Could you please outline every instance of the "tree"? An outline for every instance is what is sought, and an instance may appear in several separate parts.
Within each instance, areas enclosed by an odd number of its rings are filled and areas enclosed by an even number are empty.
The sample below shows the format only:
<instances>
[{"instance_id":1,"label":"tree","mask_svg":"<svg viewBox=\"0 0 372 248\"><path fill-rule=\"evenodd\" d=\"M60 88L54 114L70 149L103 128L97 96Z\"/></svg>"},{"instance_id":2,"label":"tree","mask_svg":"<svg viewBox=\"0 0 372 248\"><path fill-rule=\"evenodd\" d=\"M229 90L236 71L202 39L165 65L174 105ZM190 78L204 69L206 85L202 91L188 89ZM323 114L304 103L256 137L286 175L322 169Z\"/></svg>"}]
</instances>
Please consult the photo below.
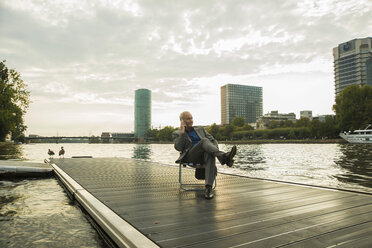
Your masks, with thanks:
<instances>
[{"instance_id":1,"label":"tree","mask_svg":"<svg viewBox=\"0 0 372 248\"><path fill-rule=\"evenodd\" d=\"M324 126L324 132L325 136L329 137L330 138L336 138L339 136L340 130L337 128L336 119L334 116L327 115L329 116L326 116Z\"/></svg>"},{"instance_id":2,"label":"tree","mask_svg":"<svg viewBox=\"0 0 372 248\"><path fill-rule=\"evenodd\" d=\"M294 126L294 122L293 122L290 120L284 120L280 122L280 127L285 128L289 127L293 127Z\"/></svg>"},{"instance_id":3,"label":"tree","mask_svg":"<svg viewBox=\"0 0 372 248\"><path fill-rule=\"evenodd\" d=\"M336 114L336 121L338 125L339 129L344 131L351 130L359 129L364 127L367 125L372 123L372 86L366 85L362 87L355 85L350 85L345 88L336 98L333 108Z\"/></svg>"},{"instance_id":4,"label":"tree","mask_svg":"<svg viewBox=\"0 0 372 248\"><path fill-rule=\"evenodd\" d=\"M221 139L220 128L216 123L213 123L212 125L207 128L207 132L213 136L216 140L220 140Z\"/></svg>"},{"instance_id":5,"label":"tree","mask_svg":"<svg viewBox=\"0 0 372 248\"><path fill-rule=\"evenodd\" d=\"M157 138L161 141L170 141L174 140L172 138L172 134L176 129L174 127L170 126L168 126L164 127L165 128L159 130L157 134Z\"/></svg>"},{"instance_id":6,"label":"tree","mask_svg":"<svg viewBox=\"0 0 372 248\"><path fill-rule=\"evenodd\" d=\"M23 136L23 132L28 128L24 125L24 116L29 106L29 98L30 94L27 90L27 85L21 78L20 73L19 73L13 69L8 69L3 60L0 64L0 141L3 141L8 134L11 133L13 139L17 139Z\"/></svg>"},{"instance_id":7,"label":"tree","mask_svg":"<svg viewBox=\"0 0 372 248\"><path fill-rule=\"evenodd\" d=\"M226 139L230 139L231 137L231 133L234 131L235 127L233 125L229 124L220 128L221 135L222 137L220 138Z\"/></svg>"},{"instance_id":8,"label":"tree","mask_svg":"<svg viewBox=\"0 0 372 248\"><path fill-rule=\"evenodd\" d=\"M295 122L294 127L308 127L310 126L310 122L309 118L303 117L300 118L300 119Z\"/></svg>"},{"instance_id":9,"label":"tree","mask_svg":"<svg viewBox=\"0 0 372 248\"><path fill-rule=\"evenodd\" d=\"M269 129L273 129L278 128L280 127L280 123L281 122L277 121L271 120L273 121L270 121L267 128Z\"/></svg>"},{"instance_id":10,"label":"tree","mask_svg":"<svg viewBox=\"0 0 372 248\"><path fill-rule=\"evenodd\" d=\"M240 127L236 127L235 130L236 131L245 131L254 130L254 128L248 124L244 124L244 125Z\"/></svg>"},{"instance_id":11,"label":"tree","mask_svg":"<svg viewBox=\"0 0 372 248\"><path fill-rule=\"evenodd\" d=\"M158 129L148 129L146 133L146 138L149 139L153 140L157 140L157 135L159 131Z\"/></svg>"},{"instance_id":12,"label":"tree","mask_svg":"<svg viewBox=\"0 0 372 248\"><path fill-rule=\"evenodd\" d=\"M240 127L244 126L245 122L245 119L243 117L239 116L238 116L234 118L233 117L232 124L232 125L236 127Z\"/></svg>"},{"instance_id":13,"label":"tree","mask_svg":"<svg viewBox=\"0 0 372 248\"><path fill-rule=\"evenodd\" d=\"M292 139L296 139L296 136L293 128L291 128L289 134L288 133L288 138Z\"/></svg>"},{"instance_id":14,"label":"tree","mask_svg":"<svg viewBox=\"0 0 372 248\"><path fill-rule=\"evenodd\" d=\"M315 119L310 122L310 131L313 138L318 138L324 136L323 127L324 126L319 120Z\"/></svg>"}]
</instances>

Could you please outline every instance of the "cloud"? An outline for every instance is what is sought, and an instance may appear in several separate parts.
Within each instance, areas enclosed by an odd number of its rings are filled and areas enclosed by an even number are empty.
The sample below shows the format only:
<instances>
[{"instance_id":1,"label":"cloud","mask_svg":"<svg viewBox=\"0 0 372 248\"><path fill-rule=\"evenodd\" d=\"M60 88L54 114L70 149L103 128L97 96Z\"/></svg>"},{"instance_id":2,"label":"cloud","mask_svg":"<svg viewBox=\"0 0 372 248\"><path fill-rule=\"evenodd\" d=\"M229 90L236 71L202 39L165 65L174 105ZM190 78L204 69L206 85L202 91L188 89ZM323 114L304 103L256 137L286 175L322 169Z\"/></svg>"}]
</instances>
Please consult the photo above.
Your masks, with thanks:
<instances>
[{"instance_id":1,"label":"cloud","mask_svg":"<svg viewBox=\"0 0 372 248\"><path fill-rule=\"evenodd\" d=\"M307 77L317 78L317 85L323 85L325 93L333 90L332 48L345 41L370 36L372 2L368 1L327 0L275 1L153 1L148 0L130 1L97 0L93 1L39 1L14 0L3 2L0 6L0 57L6 59L9 66L21 72L23 79L28 82L33 100L33 109L42 109L41 104L54 103L76 104L65 110L79 116L79 111L86 111L92 115L92 123L95 118L94 112L78 106L85 105L94 110L99 105L106 105L108 111L117 111L116 105L132 111L135 88L147 88L152 90L153 119L156 125L166 125L174 120L165 116L177 116L179 111L185 108L197 108L207 112L199 114L205 124L219 122L219 87L226 83L252 84L262 86L266 92L283 89L296 82L297 86L291 89L311 88L312 82ZM294 105L280 100L274 95L264 99L264 108L270 108ZM312 109L309 103L319 89L312 89L307 97L289 99L298 102L295 106ZM333 92L329 99L323 98L323 109L317 107L318 111L328 113L334 97ZM28 127L32 129L41 123L29 122ZM122 127L128 131L133 130L132 123ZM29 111L34 115L40 115L35 111ZM302 110L294 108L291 112Z\"/></svg>"}]
</instances>

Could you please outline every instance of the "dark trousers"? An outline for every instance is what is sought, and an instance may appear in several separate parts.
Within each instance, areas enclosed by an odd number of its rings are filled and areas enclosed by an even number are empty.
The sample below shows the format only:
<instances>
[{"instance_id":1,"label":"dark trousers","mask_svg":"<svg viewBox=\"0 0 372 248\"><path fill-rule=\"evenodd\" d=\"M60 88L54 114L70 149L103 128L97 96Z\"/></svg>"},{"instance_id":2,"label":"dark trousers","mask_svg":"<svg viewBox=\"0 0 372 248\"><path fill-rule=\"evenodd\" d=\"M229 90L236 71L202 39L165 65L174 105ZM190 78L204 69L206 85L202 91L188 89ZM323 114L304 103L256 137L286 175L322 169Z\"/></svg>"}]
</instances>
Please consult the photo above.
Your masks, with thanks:
<instances>
[{"instance_id":1,"label":"dark trousers","mask_svg":"<svg viewBox=\"0 0 372 248\"><path fill-rule=\"evenodd\" d=\"M216 161L216 157L221 156L225 153L221 151L207 138L202 138L200 142L199 142L190 149L184 159L186 162L195 164L199 163L205 166L205 185L210 185L212 186L214 181L217 174Z\"/></svg>"}]
</instances>

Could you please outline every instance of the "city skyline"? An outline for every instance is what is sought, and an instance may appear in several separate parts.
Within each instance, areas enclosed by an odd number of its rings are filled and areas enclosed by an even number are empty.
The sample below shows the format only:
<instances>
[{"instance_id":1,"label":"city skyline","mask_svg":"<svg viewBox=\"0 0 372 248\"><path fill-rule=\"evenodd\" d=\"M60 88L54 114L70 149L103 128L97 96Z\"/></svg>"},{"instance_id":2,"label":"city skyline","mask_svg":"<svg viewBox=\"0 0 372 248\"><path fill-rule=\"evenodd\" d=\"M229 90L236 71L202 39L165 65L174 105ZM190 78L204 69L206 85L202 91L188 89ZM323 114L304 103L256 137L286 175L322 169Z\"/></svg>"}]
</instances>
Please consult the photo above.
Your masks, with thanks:
<instances>
[{"instance_id":1,"label":"city skyline","mask_svg":"<svg viewBox=\"0 0 372 248\"><path fill-rule=\"evenodd\" d=\"M333 113L335 90L332 49L344 42L358 38L370 37L372 1L349 2L345 0L313 1L309 0L293 1L241 1L207 2L193 1L184 2L118 1L103 0L91 1L37 1L13 0L0 3L0 60L6 60L7 66L20 72L22 79L28 83L32 102L24 121L28 127L27 134L71 136L100 135L101 131L116 132L134 132L134 93L136 89L145 88L152 91L152 127L171 125L177 127L179 123L178 116L181 111L188 110L193 113L195 125L220 124L220 87L226 84L252 85L263 88L263 114L275 110L284 113L294 112L298 117L301 110L312 110L313 116Z\"/></svg>"}]
</instances>

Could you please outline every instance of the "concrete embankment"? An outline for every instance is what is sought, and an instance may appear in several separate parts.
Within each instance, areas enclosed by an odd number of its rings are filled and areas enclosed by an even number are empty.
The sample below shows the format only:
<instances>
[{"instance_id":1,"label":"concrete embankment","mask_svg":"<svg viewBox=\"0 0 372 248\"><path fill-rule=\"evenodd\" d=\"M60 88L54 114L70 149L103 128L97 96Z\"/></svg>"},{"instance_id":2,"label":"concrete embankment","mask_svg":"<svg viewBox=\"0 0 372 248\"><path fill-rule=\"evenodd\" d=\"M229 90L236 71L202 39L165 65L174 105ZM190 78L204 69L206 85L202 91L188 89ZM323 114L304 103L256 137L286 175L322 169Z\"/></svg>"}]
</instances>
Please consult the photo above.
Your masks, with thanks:
<instances>
[{"instance_id":1,"label":"concrete embankment","mask_svg":"<svg viewBox=\"0 0 372 248\"><path fill-rule=\"evenodd\" d=\"M0 178L23 178L48 177L53 176L53 170L48 164L40 163L34 163L22 161L15 161L3 160L5 161L0 161Z\"/></svg>"}]
</instances>

